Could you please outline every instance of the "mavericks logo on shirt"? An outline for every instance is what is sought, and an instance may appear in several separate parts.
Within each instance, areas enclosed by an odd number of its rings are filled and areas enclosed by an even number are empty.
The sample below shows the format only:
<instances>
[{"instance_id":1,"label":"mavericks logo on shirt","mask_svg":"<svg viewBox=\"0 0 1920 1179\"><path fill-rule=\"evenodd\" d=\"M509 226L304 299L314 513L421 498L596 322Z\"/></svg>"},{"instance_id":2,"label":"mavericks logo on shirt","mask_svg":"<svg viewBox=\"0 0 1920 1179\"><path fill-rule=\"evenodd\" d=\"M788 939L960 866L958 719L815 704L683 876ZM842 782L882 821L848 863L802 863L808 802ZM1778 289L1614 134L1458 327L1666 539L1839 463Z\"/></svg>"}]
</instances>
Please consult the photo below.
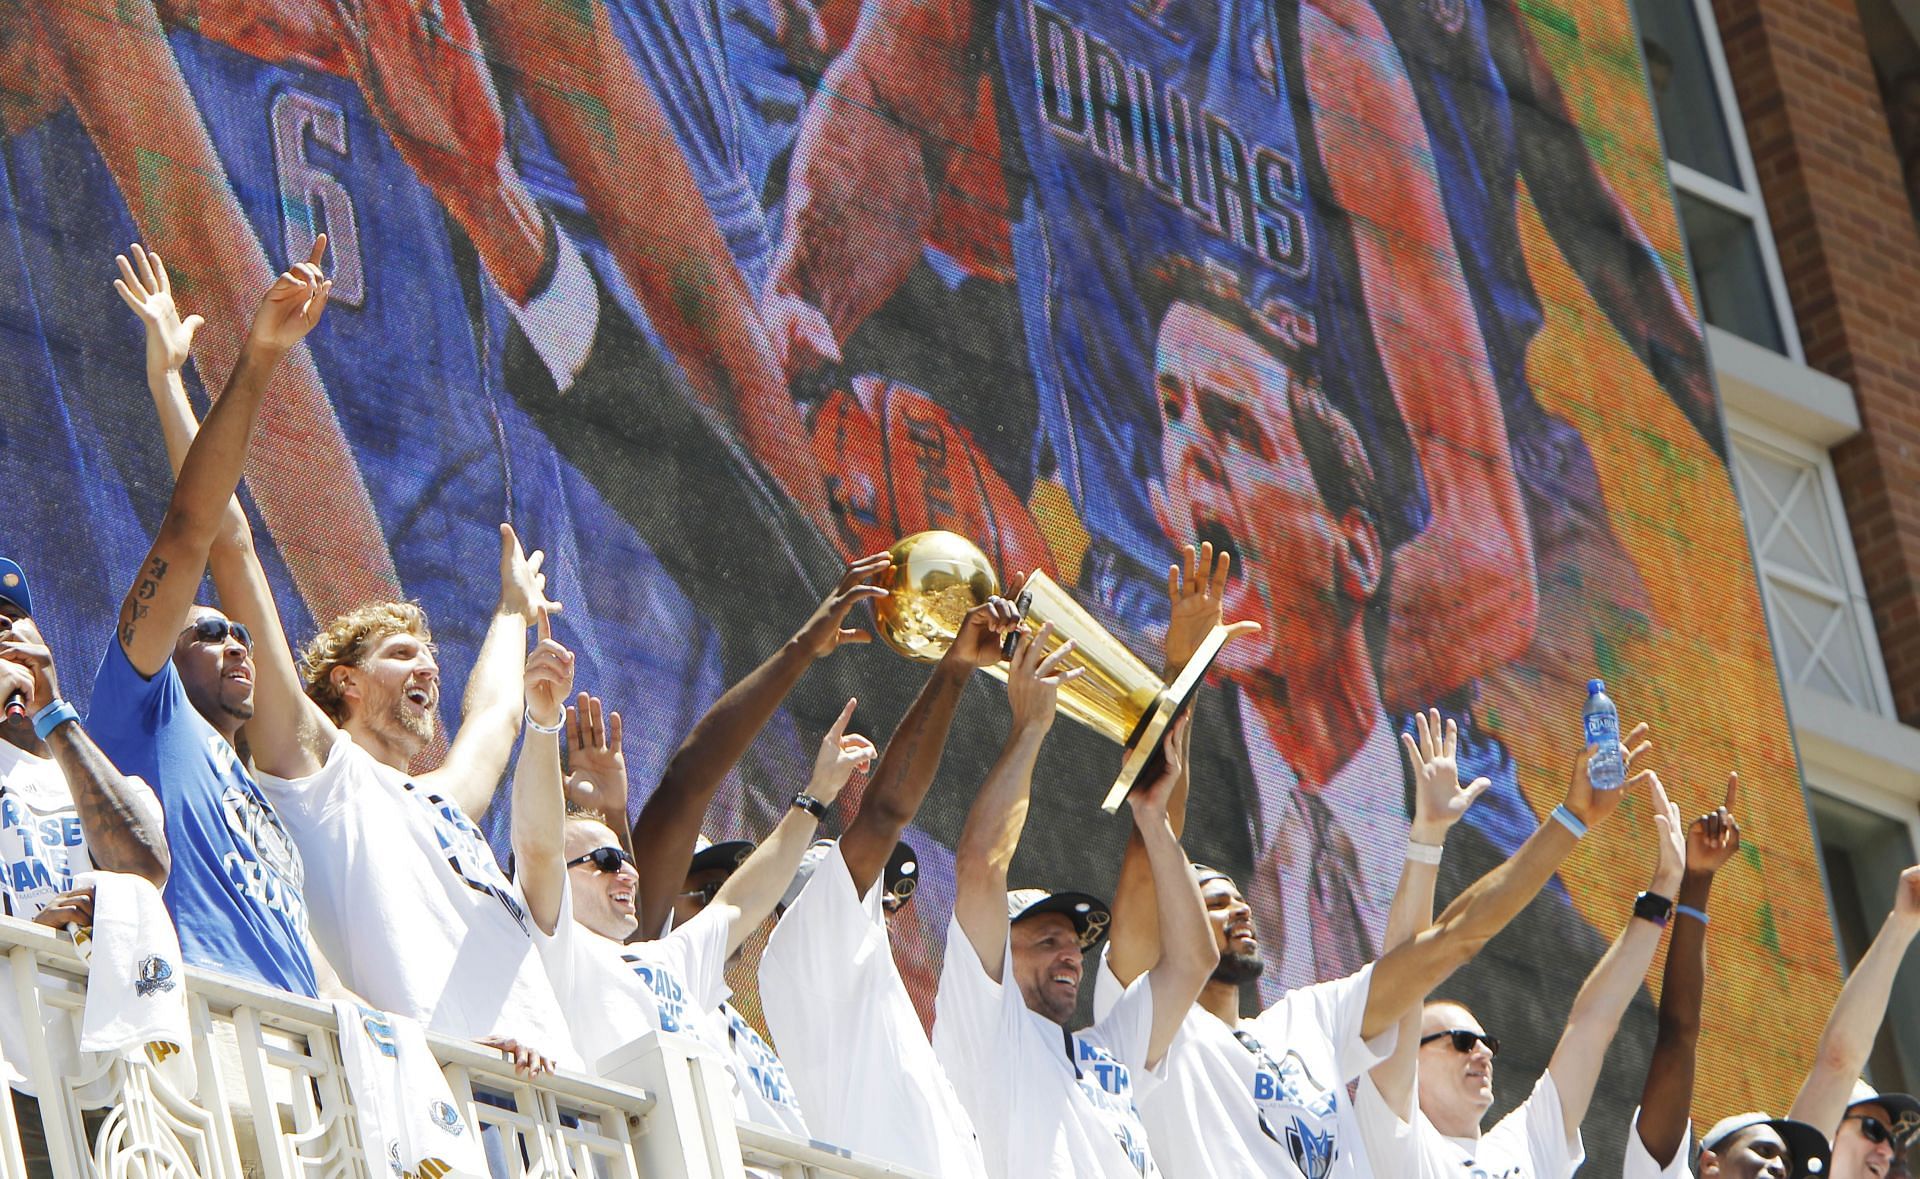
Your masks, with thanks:
<instances>
[{"instance_id":1,"label":"mavericks logo on shirt","mask_svg":"<svg viewBox=\"0 0 1920 1179\"><path fill-rule=\"evenodd\" d=\"M1252 1084L1252 1095L1260 1109L1259 1118L1263 1132L1284 1145L1304 1179L1325 1179L1339 1155L1335 1134L1340 1088L1321 1086L1313 1077L1298 1054L1290 1050L1277 1062L1262 1048L1256 1051L1257 1065Z\"/></svg>"},{"instance_id":2,"label":"mavericks logo on shirt","mask_svg":"<svg viewBox=\"0 0 1920 1179\"><path fill-rule=\"evenodd\" d=\"M222 793L221 804L231 835L242 850L230 851L222 859L231 883L262 908L285 915L304 935L308 923L302 891L303 868L296 848L270 808L257 794L237 784L229 784ZM216 737L219 746L224 749L227 743Z\"/></svg>"}]
</instances>

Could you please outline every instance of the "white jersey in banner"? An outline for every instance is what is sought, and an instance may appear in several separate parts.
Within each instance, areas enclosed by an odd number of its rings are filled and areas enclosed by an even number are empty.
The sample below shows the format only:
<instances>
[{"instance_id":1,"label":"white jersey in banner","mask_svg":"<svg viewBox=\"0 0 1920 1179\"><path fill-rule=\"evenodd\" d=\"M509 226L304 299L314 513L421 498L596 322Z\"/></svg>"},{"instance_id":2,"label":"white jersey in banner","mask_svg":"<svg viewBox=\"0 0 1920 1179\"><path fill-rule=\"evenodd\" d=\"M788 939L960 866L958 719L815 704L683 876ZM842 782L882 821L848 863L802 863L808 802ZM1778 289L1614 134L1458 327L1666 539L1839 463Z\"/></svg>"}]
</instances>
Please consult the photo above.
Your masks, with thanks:
<instances>
[{"instance_id":1,"label":"white jersey in banner","mask_svg":"<svg viewBox=\"0 0 1920 1179\"><path fill-rule=\"evenodd\" d=\"M1586 1159L1577 1126L1569 1132L1551 1071L1544 1072L1529 1097L1478 1139L1446 1137L1416 1108L1412 1124L1402 1121L1367 1078L1362 1081L1355 1103L1368 1151L1378 1173L1417 1179L1570 1179Z\"/></svg>"},{"instance_id":2,"label":"white jersey in banner","mask_svg":"<svg viewBox=\"0 0 1920 1179\"><path fill-rule=\"evenodd\" d=\"M519 888L501 872L480 832L454 802L422 788L405 773L385 766L340 731L321 770L303 779L259 778L306 861L308 902L314 935L322 952L353 991L379 1009L417 1020L437 1032L469 1040L504 1035L576 1069L580 1064L548 976L534 944L534 928Z\"/></svg>"},{"instance_id":3,"label":"white jersey in banner","mask_svg":"<svg viewBox=\"0 0 1920 1179\"><path fill-rule=\"evenodd\" d=\"M1361 1179L1395 1172L1370 1170L1347 1085L1392 1052L1398 1036L1393 1028L1367 1041L1360 1036L1373 966L1368 966L1348 977L1290 991L1258 1015L1232 1028L1196 1003L1178 1031L1162 1068L1166 1078L1141 1097L1140 1106L1155 1158L1169 1175L1257 1175L1293 1179ZM1097 1016L1115 1005L1122 991L1103 951L1095 986L1094 1009Z\"/></svg>"},{"instance_id":4,"label":"white jersey in banner","mask_svg":"<svg viewBox=\"0 0 1920 1179\"><path fill-rule=\"evenodd\" d=\"M1002 947L1001 984L992 981L957 919L949 921L932 1044L977 1132L988 1175L1001 1179L1067 1174L1092 1179L1139 1179L1160 1174L1149 1152L1147 1134L1136 1107L1136 1085L1149 1086L1158 1078L1145 1067L1152 1025L1152 993L1143 975L1092 1027L1072 1033L1028 1008L1015 982L1010 941Z\"/></svg>"},{"instance_id":5,"label":"white jersey in banner","mask_svg":"<svg viewBox=\"0 0 1920 1179\"><path fill-rule=\"evenodd\" d=\"M38 914L54 896L71 888L75 876L92 868L74 801L57 762L34 755L0 740L0 875L0 891L9 915L30 919Z\"/></svg>"},{"instance_id":6,"label":"white jersey in banner","mask_svg":"<svg viewBox=\"0 0 1920 1179\"><path fill-rule=\"evenodd\" d=\"M944 1179L976 1179L985 1169L970 1121L934 1052L895 963L881 904L882 881L876 880L864 899L858 896L838 844L834 845L770 935L759 964L760 998L767 1022L815 1135L840 1146Z\"/></svg>"},{"instance_id":7,"label":"white jersey in banner","mask_svg":"<svg viewBox=\"0 0 1920 1179\"><path fill-rule=\"evenodd\" d=\"M736 1116L808 1137L798 1101L779 1059L725 1001L731 992L724 978L730 930L719 910L710 910L655 940L628 944L611 941L574 921L570 881L566 882L554 935L540 937L541 950L581 1055L589 1065L655 1029L693 1036L728 1060L735 1087Z\"/></svg>"}]
</instances>

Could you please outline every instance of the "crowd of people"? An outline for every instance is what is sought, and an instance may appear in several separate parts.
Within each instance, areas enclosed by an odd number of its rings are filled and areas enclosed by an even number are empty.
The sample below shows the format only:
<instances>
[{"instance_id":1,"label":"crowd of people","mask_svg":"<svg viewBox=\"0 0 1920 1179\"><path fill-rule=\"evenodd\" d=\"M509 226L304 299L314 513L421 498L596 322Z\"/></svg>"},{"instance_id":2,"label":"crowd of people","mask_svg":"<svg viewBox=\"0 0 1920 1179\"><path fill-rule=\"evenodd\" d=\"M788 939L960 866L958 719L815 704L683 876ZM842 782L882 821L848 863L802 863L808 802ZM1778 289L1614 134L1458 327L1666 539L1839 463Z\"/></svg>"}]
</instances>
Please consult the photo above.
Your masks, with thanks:
<instances>
[{"instance_id":1,"label":"crowd of people","mask_svg":"<svg viewBox=\"0 0 1920 1179\"><path fill-rule=\"evenodd\" d=\"M33 622L35 571L0 558L0 804L15 809L18 865L3 883L8 915L60 928L91 923L93 892L64 887L86 869L137 875L162 888L187 963L306 996L345 996L448 1035L496 1046L525 1071L599 1071L612 1052L654 1030L690 1035L729 1063L738 1117L940 1176L1558 1177L1582 1167L1582 1124L1618 1025L1670 927L1656 1045L1627 1143L1626 1175L1885 1179L1920 1133L1920 1101L1859 1080L1898 967L1920 927L1920 866L1903 873L1892 912L1842 992L1787 1114L1736 1113L1691 1139L1712 880L1740 848L1737 778L1717 808L1688 823L1653 771L1645 725L1626 738L1627 787L1596 790L1577 750L1562 801L1510 857L1433 914L1446 836L1488 784L1460 781L1456 722L1429 711L1401 739L1413 787L1413 823L1379 956L1343 978L1294 989L1256 1012L1243 999L1266 965L1254 912L1231 874L1193 862L1180 845L1189 789L1186 720L1168 733L1159 769L1129 797L1133 826L1113 899L1009 876L1061 687L1085 670L1001 596L973 608L884 749L850 731L852 699L821 740L810 778L760 843L705 843L701 824L722 781L813 662L866 637L854 611L886 593L887 555L859 558L799 630L707 710L631 824L619 714L573 684L574 657L554 636L541 556L501 525L498 599L449 741L440 732L439 672L428 618L410 602L372 602L326 623L298 649L290 641L236 492L271 373L323 318L325 236L266 292L225 390L197 422L181 378L198 321L179 317L163 261L133 246L115 285L147 329L148 378L176 481L150 550L132 577L84 718L62 698L55 657ZM1514 1111L1487 1128L1499 1036L1443 988L1541 890L1591 827L1614 819L1628 790L1642 795L1654 865L1646 890L1620 904L1621 930L1578 992L1546 1071ZM1004 748L974 797L954 854L953 906L930 1035L890 953L889 919L914 899L920 860L901 838L932 787L965 684L1005 658L1010 725ZM1169 570L1165 668L1175 673L1221 619L1231 555L1189 545ZM759 974L766 1035L728 1002L727 964L771 917ZM504 871L475 824L508 780L513 860ZM1308 872L1298 910L1318 915L1351 900ZM835 814L839 794L858 772L871 771L854 814ZM1090 975L1094 1021L1074 1027ZM222 609L195 602L209 571Z\"/></svg>"}]
</instances>

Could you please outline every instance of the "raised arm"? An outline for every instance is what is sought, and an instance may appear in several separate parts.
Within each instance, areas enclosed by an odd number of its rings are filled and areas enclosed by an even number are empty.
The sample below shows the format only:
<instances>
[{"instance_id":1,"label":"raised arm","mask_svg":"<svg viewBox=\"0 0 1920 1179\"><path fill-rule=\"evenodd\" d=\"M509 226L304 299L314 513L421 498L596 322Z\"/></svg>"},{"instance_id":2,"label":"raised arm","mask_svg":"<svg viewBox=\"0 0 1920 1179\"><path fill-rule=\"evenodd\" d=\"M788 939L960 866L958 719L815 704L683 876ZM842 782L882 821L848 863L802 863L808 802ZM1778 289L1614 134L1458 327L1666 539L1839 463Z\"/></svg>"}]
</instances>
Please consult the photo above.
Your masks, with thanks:
<instances>
[{"instance_id":1,"label":"raised arm","mask_svg":"<svg viewBox=\"0 0 1920 1179\"><path fill-rule=\"evenodd\" d=\"M857 895L864 896L881 874L905 827L912 821L929 790L940 763L960 696L973 670L1000 662L1003 636L1018 626L1019 612L1012 602L996 596L969 611L959 632L888 743L873 776L860 799L859 810L839 841Z\"/></svg>"},{"instance_id":2,"label":"raised arm","mask_svg":"<svg viewBox=\"0 0 1920 1179\"><path fill-rule=\"evenodd\" d=\"M1547 58L1514 0L1489 0L1485 7L1489 39L1495 62L1510 94L1520 166L1546 226L1570 264L1620 334L1711 448L1724 455L1725 442L1699 321L1675 279L1623 201L1602 174L1573 116Z\"/></svg>"},{"instance_id":3,"label":"raised arm","mask_svg":"<svg viewBox=\"0 0 1920 1179\"><path fill-rule=\"evenodd\" d=\"M518 877L532 917L544 933L553 934L558 918L565 884L565 802L560 763L559 734L565 719L565 701L573 680L575 656L552 638L550 622L544 610L537 618L537 641L524 662L525 715L529 723L514 770L510 835Z\"/></svg>"},{"instance_id":4,"label":"raised arm","mask_svg":"<svg viewBox=\"0 0 1920 1179\"><path fill-rule=\"evenodd\" d=\"M632 844L639 877L636 906L641 937L654 937L664 926L689 868L702 822L722 782L812 662L845 644L869 642L870 635L845 625L848 615L858 603L885 595L885 590L871 583L891 566L886 553L875 553L850 564L833 593L819 605L799 631L759 667L729 689L707 710L671 757L659 783L631 826Z\"/></svg>"},{"instance_id":5,"label":"raised arm","mask_svg":"<svg viewBox=\"0 0 1920 1179\"><path fill-rule=\"evenodd\" d=\"M1164 646L1164 678L1172 679L1186 666L1199 644L1222 619L1222 604L1231 568L1231 554L1224 550L1216 554L1210 541L1198 546L1182 545L1180 561L1168 566L1170 619ZM1124 987L1149 968L1160 956L1160 938L1153 880L1138 827L1130 833L1115 891L1106 963ZM1190 764L1183 757L1181 771L1165 803L1168 820L1176 837L1183 833L1190 779ZM1232 635L1256 633L1260 628L1257 622L1243 621L1230 625ZM1149 488L1150 495L1159 495L1158 488Z\"/></svg>"},{"instance_id":6,"label":"raised arm","mask_svg":"<svg viewBox=\"0 0 1920 1179\"><path fill-rule=\"evenodd\" d=\"M256 764L265 771L286 778L304 777L320 768L335 731L330 718L305 694L269 583L256 553L251 527L236 496L229 496L209 552L208 565L225 612L248 626L255 638L255 712L247 727L247 741ZM146 339L146 376L170 462L178 474L199 428L186 394L182 376L200 316L181 319L173 299L169 272L158 254L146 252L137 242L131 247L132 258L115 256L121 275L114 288L144 324Z\"/></svg>"},{"instance_id":7,"label":"raised arm","mask_svg":"<svg viewBox=\"0 0 1920 1179\"><path fill-rule=\"evenodd\" d=\"M1018 644L1009 667L1008 698L1013 717L1007 741L972 804L955 851L956 890L955 917L991 980L1000 983L1009 922L1006 908L1007 874L1027 819L1034 768L1040 748L1053 723L1060 684L1077 679L1084 669L1057 670L1074 643L1067 641L1044 659L1039 658L1052 627L1047 624Z\"/></svg>"},{"instance_id":8,"label":"raised arm","mask_svg":"<svg viewBox=\"0 0 1920 1179\"><path fill-rule=\"evenodd\" d=\"M794 370L790 345L802 340L815 352L837 359L837 346L895 291L917 259L949 156L963 140L974 113L983 58L978 52L975 0L878 0L864 4L850 45L835 60L808 109L796 145L786 201L785 230L775 261L765 312L774 345Z\"/></svg>"},{"instance_id":9,"label":"raised arm","mask_svg":"<svg viewBox=\"0 0 1920 1179\"><path fill-rule=\"evenodd\" d=\"M1657 1035L1640 1101L1638 1132L1642 1145L1656 1164L1665 1167L1685 1147L1692 1100L1704 989L1706 937L1705 915L1714 875L1739 849L1740 833L1732 812L1737 804L1738 777L1730 774L1723 806L1695 820L1688 831L1685 873L1680 884L1660 999Z\"/></svg>"},{"instance_id":10,"label":"raised arm","mask_svg":"<svg viewBox=\"0 0 1920 1179\"><path fill-rule=\"evenodd\" d=\"M729 922L728 953L735 952L771 913L790 884L804 854L818 831L818 822L814 815L797 805L789 808L770 836L747 857L721 887L709 908ZM806 793L821 804L831 804L854 772L868 767L878 751L866 737L845 732L857 702L850 699L821 742Z\"/></svg>"},{"instance_id":11,"label":"raised arm","mask_svg":"<svg viewBox=\"0 0 1920 1179\"><path fill-rule=\"evenodd\" d=\"M1489 778L1479 778L1463 790L1458 780L1456 723L1450 718L1443 723L1437 710L1415 715L1417 735L1400 735L1413 773L1415 812L1409 835L1409 847L1383 935L1382 953L1389 953L1430 925L1441 850L1448 832L1478 797L1491 786ZM1421 1009L1419 1001L1410 1004L1401 1022L1394 1052L1370 1071L1374 1086L1401 1121L1411 1123L1416 1094L1415 1086Z\"/></svg>"},{"instance_id":12,"label":"raised arm","mask_svg":"<svg viewBox=\"0 0 1920 1179\"><path fill-rule=\"evenodd\" d=\"M565 773L564 787L566 802L594 816L616 834L631 855L632 848L628 824L629 784L623 750L623 718L619 712L606 710L601 699L581 691L575 704L566 708Z\"/></svg>"},{"instance_id":13,"label":"raised arm","mask_svg":"<svg viewBox=\"0 0 1920 1179\"><path fill-rule=\"evenodd\" d=\"M1641 740L1648 728L1642 724L1631 731L1627 741L1629 782L1625 788L1605 791L1593 789L1587 769L1596 748L1588 747L1574 765L1564 802L1555 810L1556 817L1543 823L1512 858L1487 873L1459 895L1430 927L1380 959L1373 970L1361 1035L1369 1039L1387 1029L1459 967L1471 959L1537 895L1575 845L1581 832L1604 820L1618 808L1625 791L1651 777L1651 770L1633 774L1632 763L1651 747Z\"/></svg>"},{"instance_id":14,"label":"raised arm","mask_svg":"<svg viewBox=\"0 0 1920 1179\"><path fill-rule=\"evenodd\" d=\"M184 458L168 508L136 580L124 600L118 622L118 638L130 662L142 676L154 676L168 660L191 605L217 529L242 474L248 441L270 377L282 358L318 322L332 285L318 267L327 239L318 236L310 259L279 275L262 299L226 388L212 408Z\"/></svg>"},{"instance_id":15,"label":"raised arm","mask_svg":"<svg viewBox=\"0 0 1920 1179\"><path fill-rule=\"evenodd\" d=\"M1381 689L1390 711L1416 707L1517 656L1531 640L1538 606L1531 533L1515 476L1503 410L1446 212L1421 114L1402 59L1368 0L1315 0L1301 8L1306 78L1333 198L1350 219L1365 302L1388 381L1424 474L1432 515L1430 526L1395 551L1393 597Z\"/></svg>"},{"instance_id":16,"label":"raised arm","mask_svg":"<svg viewBox=\"0 0 1920 1179\"><path fill-rule=\"evenodd\" d=\"M1560 1095L1564 1125L1575 1134L1586 1113L1607 1052L1629 1003L1646 976L1665 927L1634 915L1603 956L1579 991L1548 1067ZM1685 830L1677 807L1670 802L1656 775L1649 782L1659 858L1648 891L1671 901L1677 892L1685 867Z\"/></svg>"},{"instance_id":17,"label":"raised arm","mask_svg":"<svg viewBox=\"0 0 1920 1179\"><path fill-rule=\"evenodd\" d=\"M44 739L72 794L90 859L98 869L142 876L157 887L164 887L172 863L165 835L163 808L147 784L123 775L91 740L78 718L69 713L68 718L50 730ZM19 693L30 716L61 700L54 662L49 648L31 618L0 619L0 701Z\"/></svg>"},{"instance_id":18,"label":"raised arm","mask_svg":"<svg viewBox=\"0 0 1920 1179\"><path fill-rule=\"evenodd\" d=\"M1202 989L1218 964L1219 954L1196 877L1168 817L1167 804L1177 782L1184 780L1191 718L1183 715L1169 730L1164 741L1164 767L1159 777L1144 790L1136 789L1127 796L1143 844L1157 901L1157 921L1161 943L1159 959L1146 971L1153 998L1153 1016L1146 1061L1150 1068L1157 1068Z\"/></svg>"},{"instance_id":19,"label":"raised arm","mask_svg":"<svg viewBox=\"0 0 1920 1179\"><path fill-rule=\"evenodd\" d=\"M527 629L561 608L544 597L543 552L525 553L510 524L501 524L500 599L467 680L461 725L441 766L417 780L455 801L475 821L487 812L502 779L525 712L524 669Z\"/></svg>"},{"instance_id":20,"label":"raised arm","mask_svg":"<svg viewBox=\"0 0 1920 1179\"><path fill-rule=\"evenodd\" d=\"M1885 1013L1895 975L1920 928L1920 864L1905 870L1898 880L1893 906L1874 940L1845 983L1820 1038L1813 1065L1787 1116L1814 1125L1831 1139L1837 1134L1853 1085L1865 1065Z\"/></svg>"}]
</instances>

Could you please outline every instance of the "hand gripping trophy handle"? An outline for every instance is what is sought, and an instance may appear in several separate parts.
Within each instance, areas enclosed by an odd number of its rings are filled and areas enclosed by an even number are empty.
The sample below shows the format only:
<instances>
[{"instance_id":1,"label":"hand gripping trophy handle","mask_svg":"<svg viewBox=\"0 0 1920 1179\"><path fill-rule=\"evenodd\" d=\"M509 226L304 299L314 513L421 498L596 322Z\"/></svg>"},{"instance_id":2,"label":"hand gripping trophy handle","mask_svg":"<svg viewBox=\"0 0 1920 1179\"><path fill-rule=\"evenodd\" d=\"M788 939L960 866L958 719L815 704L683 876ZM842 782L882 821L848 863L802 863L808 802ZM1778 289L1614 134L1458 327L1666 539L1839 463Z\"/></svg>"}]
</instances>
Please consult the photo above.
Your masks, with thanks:
<instances>
[{"instance_id":1,"label":"hand gripping trophy handle","mask_svg":"<svg viewBox=\"0 0 1920 1179\"><path fill-rule=\"evenodd\" d=\"M1052 622L1049 650L1071 639L1076 647L1061 666L1085 668L1081 677L1060 687L1058 711L1110 739L1125 750L1120 770L1102 804L1107 813L1115 812L1131 788L1158 761L1163 734L1188 703L1228 635L1224 627L1215 627L1180 674L1171 682L1164 681L1043 571L1029 576L1016 599L1023 619L1035 629ZM875 604L879 635L892 649L917 661L936 662L955 638L967 611L999 591L999 581L986 556L972 543L954 533L937 531L908 536L893 547L890 595ZM995 665L987 671L1005 681L1006 668Z\"/></svg>"}]
</instances>

